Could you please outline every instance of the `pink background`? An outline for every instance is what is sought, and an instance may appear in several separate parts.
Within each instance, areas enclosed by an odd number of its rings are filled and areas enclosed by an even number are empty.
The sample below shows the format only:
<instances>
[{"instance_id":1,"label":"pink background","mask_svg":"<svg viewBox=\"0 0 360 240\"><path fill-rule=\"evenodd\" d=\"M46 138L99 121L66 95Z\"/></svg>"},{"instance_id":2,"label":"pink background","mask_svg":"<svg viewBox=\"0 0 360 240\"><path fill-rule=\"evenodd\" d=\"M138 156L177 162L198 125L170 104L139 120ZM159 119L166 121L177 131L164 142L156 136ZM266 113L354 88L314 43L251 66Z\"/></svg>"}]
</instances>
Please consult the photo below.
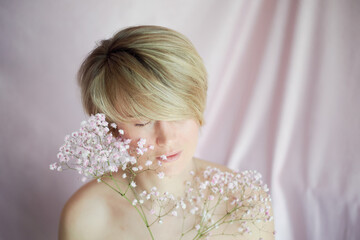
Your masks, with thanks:
<instances>
[{"instance_id":1,"label":"pink background","mask_svg":"<svg viewBox=\"0 0 360 240\"><path fill-rule=\"evenodd\" d=\"M18 1L7 0L0 3L0 160L0 239L56 239L59 214L65 202L82 184L76 174L71 172L57 173L48 171L48 165L56 160L57 151L65 135L79 128L80 121L86 118L81 107L79 91L75 81L76 72L82 60L93 47L96 41L109 37L116 31L127 26L142 24L162 25L182 32L192 40L205 62L209 75L208 105L206 111L207 125L203 128L196 156L241 170L255 169L262 173L265 182L270 186L274 209L277 240L306 239L360 239L360 161L360 49L360 1L313 0L309 1L237 0L200 0L146 1L116 0L50 1L46 0Z\"/></svg>"}]
</instances>

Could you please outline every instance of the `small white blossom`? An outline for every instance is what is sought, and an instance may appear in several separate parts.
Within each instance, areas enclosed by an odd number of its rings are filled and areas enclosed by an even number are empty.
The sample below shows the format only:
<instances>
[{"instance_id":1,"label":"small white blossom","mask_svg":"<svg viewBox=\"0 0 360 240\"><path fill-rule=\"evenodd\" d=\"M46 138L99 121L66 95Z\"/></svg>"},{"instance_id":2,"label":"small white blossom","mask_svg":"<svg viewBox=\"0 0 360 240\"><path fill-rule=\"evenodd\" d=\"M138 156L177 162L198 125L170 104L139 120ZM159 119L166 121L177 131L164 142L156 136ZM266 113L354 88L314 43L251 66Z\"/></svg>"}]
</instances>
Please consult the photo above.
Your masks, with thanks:
<instances>
[{"instance_id":1,"label":"small white blossom","mask_svg":"<svg viewBox=\"0 0 360 240\"><path fill-rule=\"evenodd\" d=\"M164 172L160 172L157 174L160 179L163 179L165 175Z\"/></svg>"},{"instance_id":2,"label":"small white blossom","mask_svg":"<svg viewBox=\"0 0 360 240\"><path fill-rule=\"evenodd\" d=\"M55 170L57 167L57 163L52 163L54 164L50 164L49 168L51 169L49 170Z\"/></svg>"},{"instance_id":3,"label":"small white blossom","mask_svg":"<svg viewBox=\"0 0 360 240\"><path fill-rule=\"evenodd\" d=\"M135 182L133 180L130 185L131 187L135 188L137 186Z\"/></svg>"},{"instance_id":4,"label":"small white blossom","mask_svg":"<svg viewBox=\"0 0 360 240\"><path fill-rule=\"evenodd\" d=\"M143 148L146 143L146 139L140 138L140 139L137 143L138 147Z\"/></svg>"},{"instance_id":5,"label":"small white blossom","mask_svg":"<svg viewBox=\"0 0 360 240\"><path fill-rule=\"evenodd\" d=\"M197 211L198 209L199 208L195 207L191 209L190 211L191 215L192 213L194 216Z\"/></svg>"},{"instance_id":6,"label":"small white blossom","mask_svg":"<svg viewBox=\"0 0 360 240\"><path fill-rule=\"evenodd\" d=\"M138 155L144 155L144 153L143 149L139 148L136 148L136 151Z\"/></svg>"},{"instance_id":7,"label":"small white blossom","mask_svg":"<svg viewBox=\"0 0 360 240\"><path fill-rule=\"evenodd\" d=\"M135 172L139 170L138 167L134 167L131 169Z\"/></svg>"}]
</instances>

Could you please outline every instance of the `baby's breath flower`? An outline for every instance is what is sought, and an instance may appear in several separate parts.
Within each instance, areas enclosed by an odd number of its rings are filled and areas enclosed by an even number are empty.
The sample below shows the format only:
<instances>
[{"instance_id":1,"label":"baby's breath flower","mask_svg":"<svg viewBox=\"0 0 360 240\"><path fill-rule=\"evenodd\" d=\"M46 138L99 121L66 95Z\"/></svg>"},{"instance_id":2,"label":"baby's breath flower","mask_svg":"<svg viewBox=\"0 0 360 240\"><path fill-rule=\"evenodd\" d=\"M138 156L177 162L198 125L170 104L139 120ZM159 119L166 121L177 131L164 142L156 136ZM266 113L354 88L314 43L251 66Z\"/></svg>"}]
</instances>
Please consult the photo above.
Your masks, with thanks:
<instances>
[{"instance_id":1,"label":"baby's breath flower","mask_svg":"<svg viewBox=\"0 0 360 240\"><path fill-rule=\"evenodd\" d=\"M137 154L139 155L143 155L144 153L143 149L139 148L136 148Z\"/></svg>"},{"instance_id":2,"label":"baby's breath flower","mask_svg":"<svg viewBox=\"0 0 360 240\"><path fill-rule=\"evenodd\" d=\"M54 164L50 164L49 168L51 169L49 170L55 170L57 167L57 163L52 163Z\"/></svg>"},{"instance_id":3,"label":"baby's breath flower","mask_svg":"<svg viewBox=\"0 0 360 240\"><path fill-rule=\"evenodd\" d=\"M190 212L191 214L195 215L195 213L199 210L197 209L199 208L195 207L191 209Z\"/></svg>"},{"instance_id":4,"label":"baby's breath flower","mask_svg":"<svg viewBox=\"0 0 360 240\"><path fill-rule=\"evenodd\" d=\"M140 139L137 143L138 147L143 148L146 143L146 139L140 138Z\"/></svg>"},{"instance_id":5,"label":"baby's breath flower","mask_svg":"<svg viewBox=\"0 0 360 240\"><path fill-rule=\"evenodd\" d=\"M132 167L132 170L135 172L139 170L138 167Z\"/></svg>"},{"instance_id":6,"label":"baby's breath flower","mask_svg":"<svg viewBox=\"0 0 360 240\"><path fill-rule=\"evenodd\" d=\"M219 205L224 206L224 216L230 214L227 218L229 224L237 224L238 234L251 233L250 224L261 222L272 221L271 210L271 197L265 193L269 191L267 185L263 184L260 173L254 171L232 172L224 172L212 167L208 167L201 173L189 172L193 180L185 182L185 189L184 196L177 199L169 192L160 193L156 187L152 187L150 191L144 190L131 201L132 206L143 205L148 200L151 205L150 214L155 216L160 225L165 215L177 216L183 212L185 216L192 215L200 221L194 224L195 230L207 232L202 237L209 237L212 233L210 228L218 228L222 223L217 222L220 216L215 210ZM148 167L154 165L152 160L148 159L142 167L138 162L139 155L143 155L154 148L154 146L145 146L147 140L142 138L137 142L136 149L129 150L131 141L122 137L114 137L107 126L117 129L116 123L107 124L104 114L91 115L88 121L82 121L80 130L65 137L65 144L60 147L57 157L59 161L49 165L50 170L62 171L69 168L74 169L83 176L83 181L93 178L102 183L101 177L111 175L112 172L117 172L119 168L123 170L122 179L128 179L128 183L131 188L137 187L134 177L146 171L157 170L156 165L153 170ZM161 179L165 177L165 172L158 172L157 176ZM118 129L119 134L124 136L124 130ZM158 168L162 166L162 161L157 161ZM162 154L161 159L166 161L166 156ZM133 156L128 153L137 153L137 156ZM157 216L154 209L159 209Z\"/></svg>"},{"instance_id":7,"label":"baby's breath flower","mask_svg":"<svg viewBox=\"0 0 360 240\"><path fill-rule=\"evenodd\" d=\"M159 178L162 179L163 179L165 175L164 172L159 172L158 175Z\"/></svg>"},{"instance_id":8,"label":"baby's breath flower","mask_svg":"<svg viewBox=\"0 0 360 240\"><path fill-rule=\"evenodd\" d=\"M131 156L129 159L130 163L133 165L137 163L137 159L135 157Z\"/></svg>"}]
</instances>

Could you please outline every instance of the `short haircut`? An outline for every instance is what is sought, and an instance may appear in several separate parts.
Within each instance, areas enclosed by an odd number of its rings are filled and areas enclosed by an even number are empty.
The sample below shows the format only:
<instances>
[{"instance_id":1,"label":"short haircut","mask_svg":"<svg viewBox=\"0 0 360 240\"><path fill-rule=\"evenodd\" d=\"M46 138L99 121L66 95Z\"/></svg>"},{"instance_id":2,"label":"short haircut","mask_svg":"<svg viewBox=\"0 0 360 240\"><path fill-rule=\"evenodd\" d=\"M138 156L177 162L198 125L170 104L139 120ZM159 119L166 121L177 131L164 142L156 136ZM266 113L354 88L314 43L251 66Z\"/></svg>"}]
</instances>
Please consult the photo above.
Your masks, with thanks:
<instances>
[{"instance_id":1,"label":"short haircut","mask_svg":"<svg viewBox=\"0 0 360 240\"><path fill-rule=\"evenodd\" d=\"M131 118L150 120L174 121L192 118L198 121L200 126L204 125L203 113L206 105L207 75L203 62L193 45L185 36L173 30L158 26L137 26L123 29L109 39L103 40L91 51L82 64L78 73L78 82L80 87L83 106L87 114L104 113L110 122L127 122Z\"/></svg>"}]
</instances>

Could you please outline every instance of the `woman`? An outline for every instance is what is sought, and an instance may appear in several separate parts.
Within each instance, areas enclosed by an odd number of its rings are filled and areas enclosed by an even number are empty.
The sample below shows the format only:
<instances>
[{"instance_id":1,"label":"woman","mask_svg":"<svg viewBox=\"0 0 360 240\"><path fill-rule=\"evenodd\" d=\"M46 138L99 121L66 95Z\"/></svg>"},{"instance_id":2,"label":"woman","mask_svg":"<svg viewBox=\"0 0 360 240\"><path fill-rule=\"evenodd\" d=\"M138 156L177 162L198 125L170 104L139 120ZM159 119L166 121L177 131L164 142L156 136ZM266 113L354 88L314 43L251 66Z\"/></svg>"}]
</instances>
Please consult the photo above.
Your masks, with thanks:
<instances>
[{"instance_id":1,"label":"woman","mask_svg":"<svg viewBox=\"0 0 360 240\"><path fill-rule=\"evenodd\" d=\"M122 137L137 140L141 138L146 139L146 144L154 146L154 150L140 157L138 161L139 165L144 165L147 159L157 160L161 164L160 169L166 176L161 180L152 170L136 176L136 191L126 193L129 200L144 190L149 191L154 185L160 193L171 192L177 198L183 197L186 191L186 182L192 180L203 173L207 167L216 167L224 172L232 172L225 167L193 157L197 144L199 129L204 123L203 114L206 100L207 82L206 72L202 60L189 40L178 32L163 27L153 26L139 26L124 29L111 38L100 43L85 60L80 69L78 79L81 89L83 106L88 114L105 113L108 122L115 122L119 129L123 129L126 134ZM140 215L130 203L104 184L91 181L76 192L66 204L62 212L59 230L59 240L77 239L150 239L149 231ZM187 239L193 239L199 230L194 224L195 218L190 216L183 221L182 217L167 216L159 222L151 226L151 235L156 239ZM241 235L236 235L235 239L273 239L273 221L262 223L260 228L255 223ZM233 239L226 234L228 230L237 232L239 225L228 223L214 229L211 235L197 236L213 239ZM146 216L151 220L151 206L144 205ZM127 181L122 178L124 172L120 171L113 176L119 181ZM226 208L220 204L218 210L226 214ZM134 140L130 149L137 148ZM188 229L185 235L183 229Z\"/></svg>"}]
</instances>

